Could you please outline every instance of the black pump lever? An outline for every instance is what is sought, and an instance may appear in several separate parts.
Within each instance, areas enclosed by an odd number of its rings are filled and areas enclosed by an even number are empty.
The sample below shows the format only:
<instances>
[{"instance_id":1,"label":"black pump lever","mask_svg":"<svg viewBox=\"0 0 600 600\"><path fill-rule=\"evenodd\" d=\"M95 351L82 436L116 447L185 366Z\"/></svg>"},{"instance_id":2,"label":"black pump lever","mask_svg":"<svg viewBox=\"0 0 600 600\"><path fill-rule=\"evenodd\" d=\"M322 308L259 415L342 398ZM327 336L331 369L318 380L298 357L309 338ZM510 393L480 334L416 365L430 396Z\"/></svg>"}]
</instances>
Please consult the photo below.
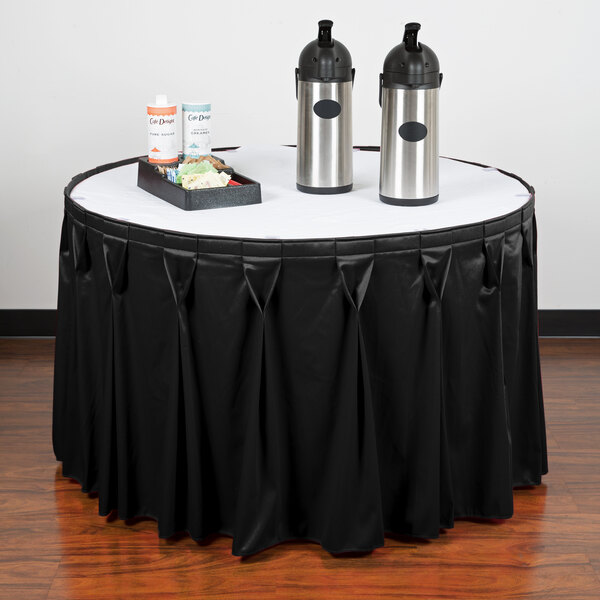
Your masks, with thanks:
<instances>
[{"instance_id":1,"label":"black pump lever","mask_svg":"<svg viewBox=\"0 0 600 600\"><path fill-rule=\"evenodd\" d=\"M333 47L333 42L332 38L331 31L333 24L332 20L322 20L317 24L319 25L318 42L318 47Z\"/></svg>"},{"instance_id":2,"label":"black pump lever","mask_svg":"<svg viewBox=\"0 0 600 600\"><path fill-rule=\"evenodd\" d=\"M403 41L405 45L406 50L410 52L413 51L421 51L417 42L417 35L421 27L420 23L407 23L405 26L405 31Z\"/></svg>"}]
</instances>

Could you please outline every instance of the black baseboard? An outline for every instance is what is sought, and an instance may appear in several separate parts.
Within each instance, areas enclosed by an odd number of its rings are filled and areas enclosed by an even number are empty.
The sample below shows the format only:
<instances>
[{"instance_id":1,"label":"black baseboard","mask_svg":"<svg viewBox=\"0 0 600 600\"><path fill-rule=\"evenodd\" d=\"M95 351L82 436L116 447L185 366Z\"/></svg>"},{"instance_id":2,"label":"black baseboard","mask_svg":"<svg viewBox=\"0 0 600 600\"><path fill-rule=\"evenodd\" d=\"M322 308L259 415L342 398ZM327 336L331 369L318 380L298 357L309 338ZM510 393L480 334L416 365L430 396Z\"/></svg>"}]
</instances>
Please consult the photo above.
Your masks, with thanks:
<instances>
[{"instance_id":1,"label":"black baseboard","mask_svg":"<svg viewBox=\"0 0 600 600\"><path fill-rule=\"evenodd\" d=\"M576 336L591 337L600 337L600 310L540 310L538 314L539 318L539 335L546 337L572 337ZM0 336L54 336L56 329L56 310L0 310Z\"/></svg>"},{"instance_id":2,"label":"black baseboard","mask_svg":"<svg viewBox=\"0 0 600 600\"><path fill-rule=\"evenodd\" d=\"M538 314L539 324L539 335L549 337L596 337L600 336L600 310L539 310Z\"/></svg>"},{"instance_id":3,"label":"black baseboard","mask_svg":"<svg viewBox=\"0 0 600 600\"><path fill-rule=\"evenodd\" d=\"M57 311L55 309L7 310L0 310L0 336L32 336L37 337L54 336L56 332L56 315Z\"/></svg>"}]
</instances>

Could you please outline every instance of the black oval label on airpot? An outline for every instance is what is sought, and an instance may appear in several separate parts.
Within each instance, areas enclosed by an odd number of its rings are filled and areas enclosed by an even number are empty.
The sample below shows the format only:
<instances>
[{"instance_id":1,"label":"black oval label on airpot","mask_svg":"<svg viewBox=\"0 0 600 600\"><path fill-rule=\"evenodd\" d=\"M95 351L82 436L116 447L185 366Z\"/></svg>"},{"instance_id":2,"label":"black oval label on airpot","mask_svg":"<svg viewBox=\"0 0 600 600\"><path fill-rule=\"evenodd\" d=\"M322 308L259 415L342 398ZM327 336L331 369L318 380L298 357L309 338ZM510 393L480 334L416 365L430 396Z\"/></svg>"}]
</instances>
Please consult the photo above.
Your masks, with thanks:
<instances>
[{"instance_id":1,"label":"black oval label on airpot","mask_svg":"<svg viewBox=\"0 0 600 600\"><path fill-rule=\"evenodd\" d=\"M336 117L340 114L341 110L341 105L334 100L328 99L324 99L315 103L313 110L316 115L324 119L331 119Z\"/></svg>"},{"instance_id":2,"label":"black oval label on airpot","mask_svg":"<svg viewBox=\"0 0 600 600\"><path fill-rule=\"evenodd\" d=\"M404 123L399 129L399 134L405 141L412 142L417 142L422 140L426 137L427 133L427 127L422 123L413 121Z\"/></svg>"}]
</instances>

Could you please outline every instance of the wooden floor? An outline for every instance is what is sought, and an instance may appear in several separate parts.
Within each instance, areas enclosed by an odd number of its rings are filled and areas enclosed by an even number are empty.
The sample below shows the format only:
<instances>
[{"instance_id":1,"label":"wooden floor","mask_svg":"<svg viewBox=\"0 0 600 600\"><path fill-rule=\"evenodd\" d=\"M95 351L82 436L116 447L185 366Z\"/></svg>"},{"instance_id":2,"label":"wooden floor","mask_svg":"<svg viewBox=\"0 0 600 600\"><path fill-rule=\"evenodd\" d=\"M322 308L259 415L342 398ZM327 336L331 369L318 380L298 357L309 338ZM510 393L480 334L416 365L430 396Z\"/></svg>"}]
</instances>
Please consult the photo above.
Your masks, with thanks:
<instances>
[{"instance_id":1,"label":"wooden floor","mask_svg":"<svg viewBox=\"0 0 600 600\"><path fill-rule=\"evenodd\" d=\"M82 493L78 484L63 478L51 450L51 395L53 372L53 340L0 340L0 599L35 598L187 598L292 599L407 598L566 598L600 598L600 340L541 340L548 437L550 472L540 487L515 490L515 517L506 521L459 520L454 529L445 531L439 540L387 539L385 547L363 556L333 557L313 543L286 543L244 560L231 555L231 540L221 536L202 546L185 537L160 541L153 520L124 521L97 516L97 499Z\"/></svg>"}]
</instances>

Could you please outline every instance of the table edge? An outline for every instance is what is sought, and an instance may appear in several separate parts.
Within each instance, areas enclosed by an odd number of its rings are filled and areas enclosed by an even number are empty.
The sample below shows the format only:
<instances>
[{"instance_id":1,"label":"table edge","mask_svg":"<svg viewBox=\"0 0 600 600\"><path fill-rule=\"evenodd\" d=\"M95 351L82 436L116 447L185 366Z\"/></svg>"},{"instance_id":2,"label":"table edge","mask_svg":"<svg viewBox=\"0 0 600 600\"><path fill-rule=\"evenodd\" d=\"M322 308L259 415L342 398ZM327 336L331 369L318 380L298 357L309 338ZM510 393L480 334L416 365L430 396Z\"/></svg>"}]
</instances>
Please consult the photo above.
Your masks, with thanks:
<instances>
[{"instance_id":1,"label":"table edge","mask_svg":"<svg viewBox=\"0 0 600 600\"><path fill-rule=\"evenodd\" d=\"M484 168L494 168L499 172L520 182L530 194L528 201L520 208L493 219L456 226L424 231L358 236L292 239L271 239L186 233L131 223L92 212L82 207L72 199L71 194L75 187L88 178L106 171L134 163L140 158L136 156L99 166L74 176L64 190L65 213L85 226L109 235L170 248L220 254L248 255L249 252L259 256L316 256L376 253L439 246L481 239L502 233L525 222L534 215L535 193L534 187L516 174L480 163L449 157L442 158ZM357 149L365 151L379 151L379 147L358 145ZM216 152L232 148L214 148Z\"/></svg>"}]
</instances>

